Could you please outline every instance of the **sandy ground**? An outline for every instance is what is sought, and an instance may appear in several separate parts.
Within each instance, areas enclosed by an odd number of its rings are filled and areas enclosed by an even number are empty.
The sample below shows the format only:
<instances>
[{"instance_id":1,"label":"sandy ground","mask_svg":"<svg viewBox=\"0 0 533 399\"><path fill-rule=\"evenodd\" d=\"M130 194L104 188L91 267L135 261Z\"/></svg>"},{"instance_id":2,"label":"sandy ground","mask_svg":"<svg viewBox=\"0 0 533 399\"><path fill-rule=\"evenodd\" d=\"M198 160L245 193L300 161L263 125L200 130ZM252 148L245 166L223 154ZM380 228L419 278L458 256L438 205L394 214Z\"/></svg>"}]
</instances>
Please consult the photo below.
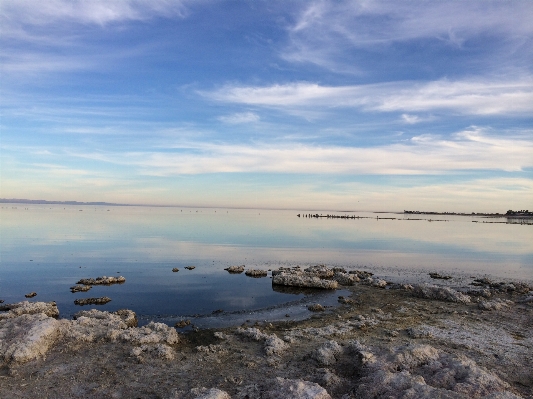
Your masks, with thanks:
<instances>
[{"instance_id":1,"label":"sandy ground","mask_svg":"<svg viewBox=\"0 0 533 399\"><path fill-rule=\"evenodd\" d=\"M462 303L415 297L411 288L387 289L357 283L343 288L351 292L347 302L320 312L310 312L310 318L302 321L254 322L228 328L198 330L179 334L179 343L146 344L109 336L96 338L92 342L63 334L57 335L44 353L24 361L10 360L4 333L4 358L0 359L0 398L7 398L344 398L533 398L533 303L530 292L491 290L491 298L470 297L471 302ZM196 388L218 388L209 392ZM2 338L0 319L0 344Z\"/></svg>"}]
</instances>

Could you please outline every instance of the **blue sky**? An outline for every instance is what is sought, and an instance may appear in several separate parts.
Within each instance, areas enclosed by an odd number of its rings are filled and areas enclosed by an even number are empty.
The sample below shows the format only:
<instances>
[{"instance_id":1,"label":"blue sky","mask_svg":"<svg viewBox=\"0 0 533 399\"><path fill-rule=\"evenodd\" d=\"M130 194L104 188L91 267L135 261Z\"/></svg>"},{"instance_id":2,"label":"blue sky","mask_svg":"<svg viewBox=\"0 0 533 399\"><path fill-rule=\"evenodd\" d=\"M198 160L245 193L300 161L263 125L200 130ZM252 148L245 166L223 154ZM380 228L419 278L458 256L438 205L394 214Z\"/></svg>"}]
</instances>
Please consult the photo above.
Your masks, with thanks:
<instances>
[{"instance_id":1,"label":"blue sky","mask_svg":"<svg viewBox=\"0 0 533 399\"><path fill-rule=\"evenodd\" d=\"M1 197L200 206L229 206L310 209L483 211L492 212L533 207L533 1L285 1L51 0L45 1L4 0L0 2L1 108Z\"/></svg>"}]
</instances>

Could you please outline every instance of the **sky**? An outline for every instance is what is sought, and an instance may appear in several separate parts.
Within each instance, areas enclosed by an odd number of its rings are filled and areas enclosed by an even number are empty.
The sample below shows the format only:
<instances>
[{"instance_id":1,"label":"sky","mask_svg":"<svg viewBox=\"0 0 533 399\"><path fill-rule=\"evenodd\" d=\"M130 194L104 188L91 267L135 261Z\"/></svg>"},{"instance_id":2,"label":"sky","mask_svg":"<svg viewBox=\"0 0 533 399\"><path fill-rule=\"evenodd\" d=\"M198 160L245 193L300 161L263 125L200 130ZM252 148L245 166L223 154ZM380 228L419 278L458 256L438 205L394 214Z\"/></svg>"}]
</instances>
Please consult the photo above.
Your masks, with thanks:
<instances>
[{"instance_id":1,"label":"sky","mask_svg":"<svg viewBox=\"0 0 533 399\"><path fill-rule=\"evenodd\" d=\"M138 0L1 0L0 5L0 197L165 205L275 208L326 210L498 212L533 208L533 1L414 1Z\"/></svg>"}]
</instances>

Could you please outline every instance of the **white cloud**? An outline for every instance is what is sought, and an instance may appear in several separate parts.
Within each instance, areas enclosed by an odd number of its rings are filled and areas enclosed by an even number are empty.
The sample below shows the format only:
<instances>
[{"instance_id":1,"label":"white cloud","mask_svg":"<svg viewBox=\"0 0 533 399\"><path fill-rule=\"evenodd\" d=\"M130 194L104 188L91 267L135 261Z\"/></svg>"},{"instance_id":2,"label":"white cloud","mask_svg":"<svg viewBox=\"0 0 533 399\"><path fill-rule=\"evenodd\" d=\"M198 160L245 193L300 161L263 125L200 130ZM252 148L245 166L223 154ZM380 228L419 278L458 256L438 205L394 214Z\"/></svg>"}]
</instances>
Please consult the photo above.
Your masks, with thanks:
<instances>
[{"instance_id":1,"label":"white cloud","mask_svg":"<svg viewBox=\"0 0 533 399\"><path fill-rule=\"evenodd\" d=\"M218 119L224 123L235 124L250 123L257 122L261 119L260 118L257 114L250 112L246 112L242 113L236 113L231 115L221 116Z\"/></svg>"},{"instance_id":2,"label":"white cloud","mask_svg":"<svg viewBox=\"0 0 533 399\"><path fill-rule=\"evenodd\" d=\"M222 144L191 142L170 146L176 152L158 152L154 151L119 153L86 153L72 152L67 155L136 167L140 174L163 176L211 173L251 173L256 172L271 173L338 174L371 174L394 175L439 174L448 172L489 170L518 171L533 167L533 139L529 137L495 137L487 135L481 128L471 128L446 139L432 135L425 135L414 137L407 142L391 144L371 148L310 145L295 143L246 145L242 144Z\"/></svg>"},{"instance_id":3,"label":"white cloud","mask_svg":"<svg viewBox=\"0 0 533 399\"><path fill-rule=\"evenodd\" d=\"M518 80L484 79L451 81L446 79L427 82L399 82L363 85L327 86L306 82L267 86L225 86L213 92L199 92L203 95L217 101L269 107L287 111L312 107L322 111L326 108L343 107L359 108L370 111L391 112L419 112L439 110L447 110L457 114L492 115L519 114L533 114L533 78L526 77Z\"/></svg>"}]
</instances>

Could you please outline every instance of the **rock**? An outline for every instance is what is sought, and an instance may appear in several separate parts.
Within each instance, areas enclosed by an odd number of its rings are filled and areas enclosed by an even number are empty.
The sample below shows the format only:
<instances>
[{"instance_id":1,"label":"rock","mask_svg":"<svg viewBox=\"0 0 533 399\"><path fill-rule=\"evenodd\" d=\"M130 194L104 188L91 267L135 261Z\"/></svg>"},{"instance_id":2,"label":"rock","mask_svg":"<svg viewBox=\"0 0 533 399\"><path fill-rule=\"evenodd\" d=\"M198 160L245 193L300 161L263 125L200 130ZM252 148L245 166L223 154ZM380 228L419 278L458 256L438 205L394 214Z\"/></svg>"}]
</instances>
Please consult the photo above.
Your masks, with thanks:
<instances>
[{"instance_id":1,"label":"rock","mask_svg":"<svg viewBox=\"0 0 533 399\"><path fill-rule=\"evenodd\" d=\"M451 276L447 275L442 275L438 273L434 272L430 273L429 272L429 276L433 279L439 279L448 280L452 278Z\"/></svg>"},{"instance_id":2,"label":"rock","mask_svg":"<svg viewBox=\"0 0 533 399\"><path fill-rule=\"evenodd\" d=\"M511 301L497 298L497 299L486 301L482 301L478 303L478 308L484 310L500 310L504 308L506 308L512 305L514 303Z\"/></svg>"},{"instance_id":3,"label":"rock","mask_svg":"<svg viewBox=\"0 0 533 399\"><path fill-rule=\"evenodd\" d=\"M244 272L245 266L243 265L239 266L231 266L227 268L223 269L231 273L238 274Z\"/></svg>"},{"instance_id":4,"label":"rock","mask_svg":"<svg viewBox=\"0 0 533 399\"><path fill-rule=\"evenodd\" d=\"M240 335L244 336L256 341L264 341L264 349L267 356L276 355L281 355L288 347L288 345L274 334L269 335L262 332L256 328L250 328L246 329L238 328L236 332Z\"/></svg>"},{"instance_id":5,"label":"rock","mask_svg":"<svg viewBox=\"0 0 533 399\"><path fill-rule=\"evenodd\" d=\"M419 284L413 286L413 296L423 298L454 302L465 303L470 303L470 296L463 294L448 287L441 287L433 285L427 284Z\"/></svg>"},{"instance_id":6,"label":"rock","mask_svg":"<svg viewBox=\"0 0 533 399\"><path fill-rule=\"evenodd\" d=\"M186 266L185 269L190 270L196 269L195 268L195 266Z\"/></svg>"},{"instance_id":7,"label":"rock","mask_svg":"<svg viewBox=\"0 0 533 399\"><path fill-rule=\"evenodd\" d=\"M76 285L71 287L70 288L70 289L72 293L81 292L85 292L91 289L93 287L89 285Z\"/></svg>"},{"instance_id":8,"label":"rock","mask_svg":"<svg viewBox=\"0 0 533 399\"><path fill-rule=\"evenodd\" d=\"M349 286L354 285L355 282L359 282L360 280L358 276L354 274L345 273L339 272L335 272L333 276L333 279L339 283L341 285Z\"/></svg>"},{"instance_id":9,"label":"rock","mask_svg":"<svg viewBox=\"0 0 533 399\"><path fill-rule=\"evenodd\" d=\"M362 373L359 386L355 392L356 397L364 399L375 398L451 398L470 399L492 397L507 397L509 385L494 375L481 368L473 361L461 355L456 357L428 345L411 345L393 349L382 356L368 356L368 349L352 346L359 354L358 359L365 357L371 360L364 362L359 361Z\"/></svg>"},{"instance_id":10,"label":"rock","mask_svg":"<svg viewBox=\"0 0 533 399\"><path fill-rule=\"evenodd\" d=\"M153 345L142 345L139 347L135 347L131 350L130 354L136 357L141 361L144 355L148 355L152 357L160 358L166 360L170 360L174 359L175 355L174 350L167 345L163 344L157 344Z\"/></svg>"},{"instance_id":11,"label":"rock","mask_svg":"<svg viewBox=\"0 0 533 399\"><path fill-rule=\"evenodd\" d=\"M289 274L282 273L282 274L275 275L272 279L272 284L297 287L315 288L326 289L336 289L338 285L337 281L331 280L324 280L320 278L316 277L312 277Z\"/></svg>"},{"instance_id":12,"label":"rock","mask_svg":"<svg viewBox=\"0 0 533 399\"><path fill-rule=\"evenodd\" d=\"M108 297L101 297L97 298L92 298L76 299L74 302L75 305L83 306L86 305L102 305L107 303L111 301L112 300Z\"/></svg>"},{"instance_id":13,"label":"rock","mask_svg":"<svg viewBox=\"0 0 533 399\"><path fill-rule=\"evenodd\" d=\"M433 336L427 326L423 326L419 327L413 327L406 329L406 331L409 337L416 339L421 338L430 338Z\"/></svg>"},{"instance_id":14,"label":"rock","mask_svg":"<svg viewBox=\"0 0 533 399\"><path fill-rule=\"evenodd\" d=\"M313 304L308 306L308 310L315 312L320 312L325 310L325 309L322 305L318 304Z\"/></svg>"},{"instance_id":15,"label":"rock","mask_svg":"<svg viewBox=\"0 0 533 399\"><path fill-rule=\"evenodd\" d=\"M191 396L190 397L194 399L231 399L230 395L226 392L216 388L212 388L208 389L203 387L201 388L195 388L190 391Z\"/></svg>"},{"instance_id":16,"label":"rock","mask_svg":"<svg viewBox=\"0 0 533 399\"><path fill-rule=\"evenodd\" d=\"M348 272L350 273L348 274L353 274L358 276L359 279L364 279L373 276L373 273L365 271L353 270Z\"/></svg>"},{"instance_id":17,"label":"rock","mask_svg":"<svg viewBox=\"0 0 533 399\"><path fill-rule=\"evenodd\" d=\"M32 292L24 295L26 296L24 297L28 298L32 298L38 295L37 294L36 292Z\"/></svg>"},{"instance_id":18,"label":"rock","mask_svg":"<svg viewBox=\"0 0 533 399\"><path fill-rule=\"evenodd\" d=\"M35 314L23 314L17 317L0 320L0 360L6 362L23 362L35 359L44 355L54 343L59 336L60 332L60 322L53 318L47 316L43 313Z\"/></svg>"},{"instance_id":19,"label":"rock","mask_svg":"<svg viewBox=\"0 0 533 399\"><path fill-rule=\"evenodd\" d=\"M138 320L135 312L131 310L127 309L121 309L111 313L118 316L123 320L127 327L137 327L138 325ZM83 313L86 311L81 311L77 313L80 314L78 313Z\"/></svg>"},{"instance_id":20,"label":"rock","mask_svg":"<svg viewBox=\"0 0 533 399\"><path fill-rule=\"evenodd\" d=\"M274 382L270 387L261 397L263 399L281 399L279 398L288 399L331 399L331 397L326 390L319 385L315 383L303 380L296 380L277 377Z\"/></svg>"},{"instance_id":21,"label":"rock","mask_svg":"<svg viewBox=\"0 0 533 399\"><path fill-rule=\"evenodd\" d=\"M317 266L312 266L305 269L304 270L304 271L308 276L313 277L317 277L322 279L329 278L333 277L335 273L333 270L328 268L324 265L315 265Z\"/></svg>"},{"instance_id":22,"label":"rock","mask_svg":"<svg viewBox=\"0 0 533 399\"><path fill-rule=\"evenodd\" d=\"M332 270L335 273L347 273L346 269L341 267L333 267Z\"/></svg>"},{"instance_id":23,"label":"rock","mask_svg":"<svg viewBox=\"0 0 533 399\"><path fill-rule=\"evenodd\" d=\"M466 293L467 295L477 297L481 297L488 298L492 296L492 292L488 289L484 288L486 289L482 289L468 290Z\"/></svg>"},{"instance_id":24,"label":"rock","mask_svg":"<svg viewBox=\"0 0 533 399\"><path fill-rule=\"evenodd\" d=\"M171 345L179 342L179 337L175 329L170 327L165 324L161 323L150 322L147 326L129 329L122 332L119 337L120 339L137 344L154 344L163 343Z\"/></svg>"},{"instance_id":25,"label":"rock","mask_svg":"<svg viewBox=\"0 0 533 399\"><path fill-rule=\"evenodd\" d=\"M115 277L110 276L112 277L100 276L102 277L97 277L96 279L90 278L85 279L81 279L75 284L92 285L102 285L121 284L125 282L126 280L123 276Z\"/></svg>"},{"instance_id":26,"label":"rock","mask_svg":"<svg viewBox=\"0 0 533 399\"><path fill-rule=\"evenodd\" d=\"M321 366L328 366L333 364L338 360L336 359L342 352L342 347L335 341L331 340L326 342L319 347L317 349L315 352L313 352L311 357L315 359Z\"/></svg>"},{"instance_id":27,"label":"rock","mask_svg":"<svg viewBox=\"0 0 533 399\"><path fill-rule=\"evenodd\" d=\"M342 304L354 304L356 303L353 299L344 297L345 296L339 296L338 298L338 302Z\"/></svg>"},{"instance_id":28,"label":"rock","mask_svg":"<svg viewBox=\"0 0 533 399\"><path fill-rule=\"evenodd\" d=\"M16 317L25 314L36 314L43 313L47 316L56 318L59 317L59 311L55 301L47 302L36 302L22 301L22 302L11 304L6 304L1 306L0 310L9 311L8 313L4 314L0 314L0 319Z\"/></svg>"},{"instance_id":29,"label":"rock","mask_svg":"<svg viewBox=\"0 0 533 399\"><path fill-rule=\"evenodd\" d=\"M172 272L179 272L179 268L176 267L172 269Z\"/></svg>"},{"instance_id":30,"label":"rock","mask_svg":"<svg viewBox=\"0 0 533 399\"><path fill-rule=\"evenodd\" d=\"M175 327L178 328L183 328L191 324L191 321L189 320L182 320L178 322L176 322Z\"/></svg>"},{"instance_id":31,"label":"rock","mask_svg":"<svg viewBox=\"0 0 533 399\"><path fill-rule=\"evenodd\" d=\"M266 277L268 273L266 270L254 269L248 269L247 271L246 269L245 275L252 277Z\"/></svg>"}]
</instances>

